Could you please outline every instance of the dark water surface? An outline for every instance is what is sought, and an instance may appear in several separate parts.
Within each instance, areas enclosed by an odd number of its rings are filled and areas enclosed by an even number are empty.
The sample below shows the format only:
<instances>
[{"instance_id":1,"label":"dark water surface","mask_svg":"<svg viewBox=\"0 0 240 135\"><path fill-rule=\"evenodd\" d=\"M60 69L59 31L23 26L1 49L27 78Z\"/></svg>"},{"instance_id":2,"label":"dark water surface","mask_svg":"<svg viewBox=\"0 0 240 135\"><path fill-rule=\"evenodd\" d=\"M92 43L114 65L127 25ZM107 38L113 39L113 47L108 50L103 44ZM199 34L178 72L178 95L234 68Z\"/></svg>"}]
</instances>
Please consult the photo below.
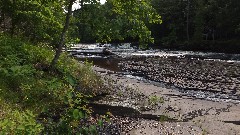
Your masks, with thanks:
<instances>
[{"instance_id":1,"label":"dark water surface","mask_svg":"<svg viewBox=\"0 0 240 135\"><path fill-rule=\"evenodd\" d=\"M122 71L120 67L117 65L119 64L121 60L120 58L108 57L90 57L88 58L78 58L76 59L80 61L84 61L88 60L89 62L93 62L93 65L99 66L99 67L113 71L117 72L121 72Z\"/></svg>"}]
</instances>

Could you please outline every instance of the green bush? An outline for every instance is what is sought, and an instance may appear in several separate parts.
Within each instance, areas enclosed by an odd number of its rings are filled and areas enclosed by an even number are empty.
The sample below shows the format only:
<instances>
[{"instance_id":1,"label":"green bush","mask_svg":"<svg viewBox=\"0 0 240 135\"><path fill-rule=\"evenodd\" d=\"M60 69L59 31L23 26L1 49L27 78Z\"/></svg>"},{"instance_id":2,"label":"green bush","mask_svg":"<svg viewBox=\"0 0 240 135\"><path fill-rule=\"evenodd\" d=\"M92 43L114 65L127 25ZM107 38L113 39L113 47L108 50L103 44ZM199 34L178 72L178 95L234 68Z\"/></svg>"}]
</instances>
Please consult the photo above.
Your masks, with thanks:
<instances>
[{"instance_id":1,"label":"green bush","mask_svg":"<svg viewBox=\"0 0 240 135\"><path fill-rule=\"evenodd\" d=\"M28 110L24 112L16 111L12 112L11 117L7 119L4 119L0 120L0 134L4 135L7 134L24 134L29 135L27 134L35 135L39 134L42 132L43 128L44 127L40 124L36 122L36 115L35 115L30 111Z\"/></svg>"}]
</instances>

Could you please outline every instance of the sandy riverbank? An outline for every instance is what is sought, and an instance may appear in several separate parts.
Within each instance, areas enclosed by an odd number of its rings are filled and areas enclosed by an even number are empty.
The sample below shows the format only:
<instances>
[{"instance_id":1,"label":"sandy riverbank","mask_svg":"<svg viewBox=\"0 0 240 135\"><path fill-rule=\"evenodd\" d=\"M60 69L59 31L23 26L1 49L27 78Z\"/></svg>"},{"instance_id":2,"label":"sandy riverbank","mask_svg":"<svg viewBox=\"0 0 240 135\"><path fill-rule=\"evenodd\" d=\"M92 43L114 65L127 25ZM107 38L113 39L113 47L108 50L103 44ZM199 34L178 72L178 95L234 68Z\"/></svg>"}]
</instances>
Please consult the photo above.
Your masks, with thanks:
<instances>
[{"instance_id":1,"label":"sandy riverbank","mask_svg":"<svg viewBox=\"0 0 240 135\"><path fill-rule=\"evenodd\" d=\"M157 104L158 107L154 107L154 110L148 109L142 109L141 114L165 115L171 118L175 119L175 121L169 122L162 122L154 120L139 119L131 124L128 124L128 126L135 125L128 130L123 133L124 134L138 135L141 134L155 135L164 134L196 134L229 135L236 135L240 134L240 105L236 103L226 102L217 102L185 96L178 91L170 88L165 88L158 86L152 84L148 82L134 78L97 67L93 67L95 71L99 73L103 78L110 78L116 86L122 86L114 92L109 96L114 97L109 101L113 101L112 105L114 106L119 105L133 107L134 104L137 109L149 105L146 98L155 96L164 98L164 104Z\"/></svg>"}]
</instances>

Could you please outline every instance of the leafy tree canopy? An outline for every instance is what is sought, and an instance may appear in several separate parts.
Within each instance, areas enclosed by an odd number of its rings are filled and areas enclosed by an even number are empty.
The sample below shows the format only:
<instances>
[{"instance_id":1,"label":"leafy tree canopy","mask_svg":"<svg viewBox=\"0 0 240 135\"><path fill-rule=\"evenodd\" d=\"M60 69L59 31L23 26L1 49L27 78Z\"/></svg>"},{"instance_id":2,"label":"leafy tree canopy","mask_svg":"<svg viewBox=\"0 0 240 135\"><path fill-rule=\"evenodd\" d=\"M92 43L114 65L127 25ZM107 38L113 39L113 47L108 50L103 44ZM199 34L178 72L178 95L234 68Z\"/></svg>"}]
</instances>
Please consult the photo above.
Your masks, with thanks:
<instances>
[{"instance_id":1,"label":"leafy tree canopy","mask_svg":"<svg viewBox=\"0 0 240 135\"><path fill-rule=\"evenodd\" d=\"M31 40L32 41L53 43L57 41L58 39L61 28L63 28L63 22L64 12L62 6L63 8L64 1L58 0L52 0L48 1L44 0L32 0L28 1L22 0L3 0L1 4L0 10L1 14L1 24L6 27L3 27L3 31L11 33L11 35L17 35Z\"/></svg>"},{"instance_id":2,"label":"leafy tree canopy","mask_svg":"<svg viewBox=\"0 0 240 135\"><path fill-rule=\"evenodd\" d=\"M74 13L78 14L75 17L79 18L78 23L80 33L84 31L84 35L90 33L89 37L90 36L94 37L99 42L108 42L114 40L123 40L129 37L139 39L140 44L145 47L147 43L154 41L151 35L151 31L148 28L148 24L154 23L161 24L162 22L161 17L155 10L151 5L150 1L144 0L141 1L137 0L127 0L129 1L121 0L109 0L103 5L98 4L84 5L85 6Z\"/></svg>"}]
</instances>

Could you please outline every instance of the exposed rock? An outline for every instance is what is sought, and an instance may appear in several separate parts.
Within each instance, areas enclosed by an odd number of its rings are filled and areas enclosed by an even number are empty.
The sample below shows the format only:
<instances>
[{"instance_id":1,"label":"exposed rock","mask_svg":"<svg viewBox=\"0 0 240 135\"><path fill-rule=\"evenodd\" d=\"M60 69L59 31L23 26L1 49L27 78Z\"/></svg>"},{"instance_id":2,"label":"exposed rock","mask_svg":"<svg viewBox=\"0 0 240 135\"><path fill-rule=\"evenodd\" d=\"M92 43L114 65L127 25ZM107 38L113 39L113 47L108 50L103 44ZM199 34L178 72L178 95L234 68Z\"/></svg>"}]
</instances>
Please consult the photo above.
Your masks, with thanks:
<instances>
[{"instance_id":1,"label":"exposed rock","mask_svg":"<svg viewBox=\"0 0 240 135\"><path fill-rule=\"evenodd\" d=\"M226 93L232 95L230 94L237 93L240 89L240 85L236 85L240 83L240 63L232 63L221 61L212 61L196 59L186 58L180 58L172 57L164 58L160 57L156 58L141 58L131 58L130 60L126 60L122 61L119 65L123 70L136 75L142 76L147 79L159 82L163 82L167 85L172 85L179 89L184 90L206 91Z\"/></svg>"}]
</instances>

